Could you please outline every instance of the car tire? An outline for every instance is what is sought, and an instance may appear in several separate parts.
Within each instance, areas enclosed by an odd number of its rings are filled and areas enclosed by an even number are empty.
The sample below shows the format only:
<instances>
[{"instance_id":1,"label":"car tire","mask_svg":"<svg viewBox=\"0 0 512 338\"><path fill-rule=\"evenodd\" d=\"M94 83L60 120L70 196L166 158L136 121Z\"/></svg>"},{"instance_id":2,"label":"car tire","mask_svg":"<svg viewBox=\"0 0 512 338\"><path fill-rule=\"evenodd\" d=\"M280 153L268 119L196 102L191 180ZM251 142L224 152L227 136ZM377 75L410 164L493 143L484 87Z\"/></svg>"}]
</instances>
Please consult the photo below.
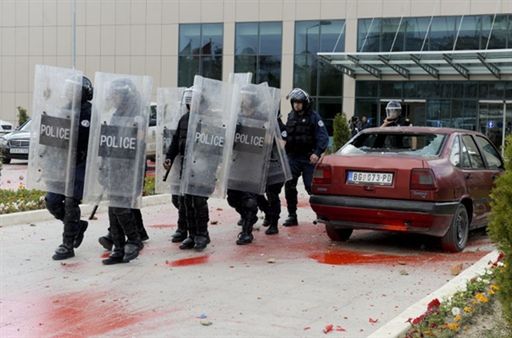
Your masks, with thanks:
<instances>
[{"instance_id":1,"label":"car tire","mask_svg":"<svg viewBox=\"0 0 512 338\"><path fill-rule=\"evenodd\" d=\"M5 164L9 164L11 162L11 158L2 157L2 163Z\"/></svg>"},{"instance_id":2,"label":"car tire","mask_svg":"<svg viewBox=\"0 0 512 338\"><path fill-rule=\"evenodd\" d=\"M443 250L449 252L459 252L463 250L466 246L468 238L469 232L469 219L466 207L462 204L459 204L454 214L450 227L444 237L441 238L441 245Z\"/></svg>"},{"instance_id":3,"label":"car tire","mask_svg":"<svg viewBox=\"0 0 512 338\"><path fill-rule=\"evenodd\" d=\"M335 228L332 224L326 223L325 227L328 237L333 241L342 242L347 241L350 237L353 231L353 229L340 228Z\"/></svg>"}]
</instances>

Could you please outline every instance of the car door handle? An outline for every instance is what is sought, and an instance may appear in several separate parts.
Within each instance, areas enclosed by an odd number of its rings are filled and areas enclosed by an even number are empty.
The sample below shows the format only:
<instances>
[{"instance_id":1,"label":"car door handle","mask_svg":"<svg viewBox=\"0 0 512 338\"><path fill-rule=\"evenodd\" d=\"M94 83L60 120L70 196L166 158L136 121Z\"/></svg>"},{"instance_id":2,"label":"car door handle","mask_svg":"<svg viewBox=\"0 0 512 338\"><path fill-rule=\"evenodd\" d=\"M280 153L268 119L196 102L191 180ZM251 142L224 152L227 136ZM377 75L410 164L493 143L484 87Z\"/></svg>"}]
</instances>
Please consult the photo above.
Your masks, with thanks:
<instances>
[{"instance_id":1,"label":"car door handle","mask_svg":"<svg viewBox=\"0 0 512 338\"><path fill-rule=\"evenodd\" d=\"M467 180L472 178L471 174L467 173L469 174L465 174L464 178Z\"/></svg>"},{"instance_id":2,"label":"car door handle","mask_svg":"<svg viewBox=\"0 0 512 338\"><path fill-rule=\"evenodd\" d=\"M498 174L494 174L492 177L492 179L493 181L497 179L499 176Z\"/></svg>"}]
</instances>

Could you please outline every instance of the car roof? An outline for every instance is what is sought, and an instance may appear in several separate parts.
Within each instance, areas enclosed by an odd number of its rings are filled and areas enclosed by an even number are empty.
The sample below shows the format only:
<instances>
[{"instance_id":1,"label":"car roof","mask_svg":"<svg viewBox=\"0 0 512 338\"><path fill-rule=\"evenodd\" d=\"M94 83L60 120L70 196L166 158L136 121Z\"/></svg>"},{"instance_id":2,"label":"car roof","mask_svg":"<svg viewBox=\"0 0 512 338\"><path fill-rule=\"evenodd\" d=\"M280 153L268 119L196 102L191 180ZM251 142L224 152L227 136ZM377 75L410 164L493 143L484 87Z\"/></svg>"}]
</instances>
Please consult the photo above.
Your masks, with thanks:
<instances>
[{"instance_id":1,"label":"car roof","mask_svg":"<svg viewBox=\"0 0 512 338\"><path fill-rule=\"evenodd\" d=\"M476 134L482 135L480 132L463 129L449 128L426 127L414 126L402 126L400 127L384 127L368 128L361 131L361 133L408 133L431 134L451 134L455 133Z\"/></svg>"}]
</instances>

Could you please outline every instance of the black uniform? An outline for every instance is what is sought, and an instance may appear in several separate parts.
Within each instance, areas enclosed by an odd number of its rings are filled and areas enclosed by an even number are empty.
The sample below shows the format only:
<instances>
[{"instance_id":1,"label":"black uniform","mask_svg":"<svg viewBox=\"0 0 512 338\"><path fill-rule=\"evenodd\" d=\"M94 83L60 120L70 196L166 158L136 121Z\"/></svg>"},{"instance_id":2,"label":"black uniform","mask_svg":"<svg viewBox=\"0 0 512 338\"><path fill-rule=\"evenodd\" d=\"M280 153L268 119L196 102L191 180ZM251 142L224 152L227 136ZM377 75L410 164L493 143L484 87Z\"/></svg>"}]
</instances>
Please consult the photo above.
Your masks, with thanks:
<instances>
[{"instance_id":1,"label":"black uniform","mask_svg":"<svg viewBox=\"0 0 512 338\"><path fill-rule=\"evenodd\" d=\"M279 196L280 193L284 184L284 180L281 182L276 182L276 179L269 176L265 192L266 196L262 195L258 196L257 202L259 209L265 213L265 219L262 226L270 226L265 232L266 235L278 234L278 221L280 217L281 209L281 204ZM271 153L269 167L281 167L276 143L274 142ZM286 128L280 118L278 118L279 129L283 132ZM274 171L269 168L269 173ZM280 171L283 169L281 168L276 171Z\"/></svg>"},{"instance_id":2,"label":"black uniform","mask_svg":"<svg viewBox=\"0 0 512 338\"><path fill-rule=\"evenodd\" d=\"M142 221L142 216L139 209L126 208L122 207L109 207L108 211L109 221L109 231L114 246L111 255L102 262L108 265L123 262L128 262L137 257L143 246L141 233ZM140 99L139 95L131 82L126 79L121 79L113 82L112 86L119 86L118 93L121 97L121 102L112 116L112 124L117 125L123 125L129 120L135 120L136 116L140 115L139 107ZM100 177L103 181L103 185L109 187L108 191L116 191L118 187L126 184L126 182L134 182L136 178L143 177L144 168L139 169L140 172L131 172L133 179L127 179L126 175L120 176L117 172L118 168L126 164L125 159L108 157L102 165L105 171L105 176ZM128 197L115 195L111 193L108 197L112 204L121 205L125 204ZM142 121L139 127L147 125L147 121ZM137 195L141 193L140 190Z\"/></svg>"},{"instance_id":3,"label":"black uniform","mask_svg":"<svg viewBox=\"0 0 512 338\"><path fill-rule=\"evenodd\" d=\"M306 191L310 194L314 168L314 164L310 163L310 157L313 153L320 157L327 147L329 136L320 115L306 106L304 112L300 114L292 110L289 114L286 126L286 143L285 148L288 156L293 178L285 184L285 194L289 215L289 219L294 218L295 222L285 222L284 226L297 225L296 217L297 203L297 197L298 193L296 187L299 177L302 175Z\"/></svg>"},{"instance_id":4,"label":"black uniform","mask_svg":"<svg viewBox=\"0 0 512 338\"><path fill-rule=\"evenodd\" d=\"M209 212L208 210L207 197L186 194L179 197L179 207L180 213L184 211L186 219L186 223L188 234L188 238L184 240L180 246L181 249L189 249L194 248L197 250L203 250L210 241L208 230ZM171 144L165 158L171 161L171 165L178 154L184 156L187 139L188 127L190 112L188 112L180 118L176 132L173 136Z\"/></svg>"},{"instance_id":5,"label":"black uniform","mask_svg":"<svg viewBox=\"0 0 512 338\"><path fill-rule=\"evenodd\" d=\"M64 223L63 240L63 244L57 249L53 259L58 260L68 258L74 256L73 248L78 248L82 242L84 234L88 226L88 222L80 220L81 214L79 205L83 195L85 173L88 143L91 112L91 104L85 96L81 106L77 144L77 154L75 170L75 179L73 196L66 197L65 195L48 192L45 197L46 208L55 218L60 220Z\"/></svg>"}]
</instances>

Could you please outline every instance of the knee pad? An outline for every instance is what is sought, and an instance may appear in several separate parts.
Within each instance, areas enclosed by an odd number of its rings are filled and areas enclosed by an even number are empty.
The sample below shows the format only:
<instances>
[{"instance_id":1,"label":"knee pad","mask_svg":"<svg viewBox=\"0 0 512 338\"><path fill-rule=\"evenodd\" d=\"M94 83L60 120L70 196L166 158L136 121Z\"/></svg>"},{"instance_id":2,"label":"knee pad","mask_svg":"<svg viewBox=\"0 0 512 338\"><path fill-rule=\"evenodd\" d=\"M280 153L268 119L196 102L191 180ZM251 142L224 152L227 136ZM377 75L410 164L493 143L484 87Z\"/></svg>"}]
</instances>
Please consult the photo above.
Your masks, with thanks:
<instances>
[{"instance_id":1,"label":"knee pad","mask_svg":"<svg viewBox=\"0 0 512 338\"><path fill-rule=\"evenodd\" d=\"M45 204L47 209L56 219L63 220L65 216L65 211L64 196L56 194L48 193L45 197Z\"/></svg>"}]
</instances>

